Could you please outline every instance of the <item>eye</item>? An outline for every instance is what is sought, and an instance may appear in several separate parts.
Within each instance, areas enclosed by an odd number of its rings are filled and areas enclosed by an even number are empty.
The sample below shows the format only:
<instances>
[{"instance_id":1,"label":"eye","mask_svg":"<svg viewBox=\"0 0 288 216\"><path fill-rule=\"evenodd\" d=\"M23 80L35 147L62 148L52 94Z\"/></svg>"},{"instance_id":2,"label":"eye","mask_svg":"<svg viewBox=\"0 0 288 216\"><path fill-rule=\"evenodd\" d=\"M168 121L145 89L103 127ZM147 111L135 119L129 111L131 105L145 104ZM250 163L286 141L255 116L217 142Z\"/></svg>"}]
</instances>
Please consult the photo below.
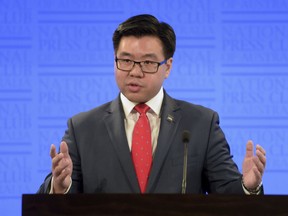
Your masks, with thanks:
<instances>
[{"instance_id":1,"label":"eye","mask_svg":"<svg viewBox=\"0 0 288 216\"><path fill-rule=\"evenodd\" d=\"M127 64L132 63L132 60L128 59L123 59L121 60L122 62Z\"/></svg>"},{"instance_id":2,"label":"eye","mask_svg":"<svg viewBox=\"0 0 288 216\"><path fill-rule=\"evenodd\" d=\"M152 65L156 62L151 61L144 61L144 65Z\"/></svg>"}]
</instances>

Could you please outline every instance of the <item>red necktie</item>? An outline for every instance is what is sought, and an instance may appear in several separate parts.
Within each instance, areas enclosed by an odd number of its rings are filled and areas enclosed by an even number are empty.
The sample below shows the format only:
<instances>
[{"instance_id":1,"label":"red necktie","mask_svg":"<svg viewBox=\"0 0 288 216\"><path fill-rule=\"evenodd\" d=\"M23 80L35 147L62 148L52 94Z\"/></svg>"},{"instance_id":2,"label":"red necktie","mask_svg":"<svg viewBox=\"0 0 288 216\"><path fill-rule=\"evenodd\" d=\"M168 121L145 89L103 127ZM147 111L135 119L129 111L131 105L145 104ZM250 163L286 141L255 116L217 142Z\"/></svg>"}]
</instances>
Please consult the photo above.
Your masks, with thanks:
<instances>
[{"instance_id":1,"label":"red necktie","mask_svg":"<svg viewBox=\"0 0 288 216\"><path fill-rule=\"evenodd\" d=\"M145 104L139 104L134 107L134 109L140 114L139 118L136 123L133 131L132 140L132 158L136 172L141 192L141 194L145 192L148 179L151 167L152 161L152 152L151 135L151 131L149 121L146 115L146 112L151 108Z\"/></svg>"}]
</instances>

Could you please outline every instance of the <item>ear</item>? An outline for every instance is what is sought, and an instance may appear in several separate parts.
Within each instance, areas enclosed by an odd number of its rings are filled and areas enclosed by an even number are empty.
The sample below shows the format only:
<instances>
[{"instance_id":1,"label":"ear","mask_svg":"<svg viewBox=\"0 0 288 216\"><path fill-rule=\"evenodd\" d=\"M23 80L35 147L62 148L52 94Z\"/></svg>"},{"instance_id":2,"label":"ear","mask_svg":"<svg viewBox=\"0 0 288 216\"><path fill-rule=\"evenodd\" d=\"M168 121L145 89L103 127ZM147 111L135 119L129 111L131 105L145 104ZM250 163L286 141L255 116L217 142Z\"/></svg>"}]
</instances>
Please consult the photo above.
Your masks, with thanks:
<instances>
[{"instance_id":1,"label":"ear","mask_svg":"<svg viewBox=\"0 0 288 216\"><path fill-rule=\"evenodd\" d=\"M165 74L165 78L169 78L168 77L172 68L173 57L172 59L172 57L168 59L165 65L166 65Z\"/></svg>"}]
</instances>

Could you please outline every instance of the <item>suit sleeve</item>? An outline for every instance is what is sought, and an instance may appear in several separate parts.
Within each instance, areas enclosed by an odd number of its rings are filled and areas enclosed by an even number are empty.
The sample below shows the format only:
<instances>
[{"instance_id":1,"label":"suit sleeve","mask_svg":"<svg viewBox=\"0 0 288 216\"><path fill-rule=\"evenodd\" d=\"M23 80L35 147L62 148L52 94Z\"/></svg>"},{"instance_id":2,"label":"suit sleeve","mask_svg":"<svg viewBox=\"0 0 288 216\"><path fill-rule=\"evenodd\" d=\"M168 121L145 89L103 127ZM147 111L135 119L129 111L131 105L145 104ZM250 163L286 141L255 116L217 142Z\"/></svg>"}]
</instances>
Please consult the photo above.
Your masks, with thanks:
<instances>
[{"instance_id":1,"label":"suit sleeve","mask_svg":"<svg viewBox=\"0 0 288 216\"><path fill-rule=\"evenodd\" d=\"M46 177L44 181L36 193L39 194L48 194L50 190L51 181L52 177L52 173L49 173Z\"/></svg>"},{"instance_id":2,"label":"suit sleeve","mask_svg":"<svg viewBox=\"0 0 288 216\"><path fill-rule=\"evenodd\" d=\"M232 159L232 155L230 153L230 148L228 144L224 134L219 125L219 118L218 114L214 111L211 122L209 135L209 139L207 148L206 153L206 160L204 166L203 176L205 189L208 193L229 194L244 194L241 181L242 177L241 173L240 173L236 164Z\"/></svg>"}]
</instances>

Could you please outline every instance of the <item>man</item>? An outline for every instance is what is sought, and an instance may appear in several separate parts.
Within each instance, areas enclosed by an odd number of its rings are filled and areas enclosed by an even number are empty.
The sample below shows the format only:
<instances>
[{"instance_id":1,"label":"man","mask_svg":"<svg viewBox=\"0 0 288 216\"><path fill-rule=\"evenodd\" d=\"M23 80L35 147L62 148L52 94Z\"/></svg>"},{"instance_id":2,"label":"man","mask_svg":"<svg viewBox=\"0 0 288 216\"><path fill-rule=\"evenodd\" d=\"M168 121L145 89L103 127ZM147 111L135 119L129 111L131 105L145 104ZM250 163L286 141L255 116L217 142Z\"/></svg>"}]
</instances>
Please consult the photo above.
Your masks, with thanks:
<instances>
[{"instance_id":1,"label":"man","mask_svg":"<svg viewBox=\"0 0 288 216\"><path fill-rule=\"evenodd\" d=\"M175 50L176 38L174 31L170 25L159 21L151 15L139 15L130 18L118 26L113 36L113 41L115 56L115 78L120 91L119 98L87 112L78 114L70 119L58 154L54 145L51 146L50 155L52 159L52 173L46 177L45 181L39 189L38 193L179 193L183 192L196 194L205 193L263 194L262 177L266 162L265 150L260 146L256 145L256 155L253 154L253 143L249 140L246 146L246 155L243 162L243 175L239 173L237 166L233 161L225 136L219 126L219 119L217 113L207 108L171 98L162 87L163 82L169 75L172 67L173 55ZM186 166L184 160L187 155L187 162L187 183L187 187L182 188L183 170ZM185 154L183 140L189 144Z\"/></svg>"}]
</instances>

